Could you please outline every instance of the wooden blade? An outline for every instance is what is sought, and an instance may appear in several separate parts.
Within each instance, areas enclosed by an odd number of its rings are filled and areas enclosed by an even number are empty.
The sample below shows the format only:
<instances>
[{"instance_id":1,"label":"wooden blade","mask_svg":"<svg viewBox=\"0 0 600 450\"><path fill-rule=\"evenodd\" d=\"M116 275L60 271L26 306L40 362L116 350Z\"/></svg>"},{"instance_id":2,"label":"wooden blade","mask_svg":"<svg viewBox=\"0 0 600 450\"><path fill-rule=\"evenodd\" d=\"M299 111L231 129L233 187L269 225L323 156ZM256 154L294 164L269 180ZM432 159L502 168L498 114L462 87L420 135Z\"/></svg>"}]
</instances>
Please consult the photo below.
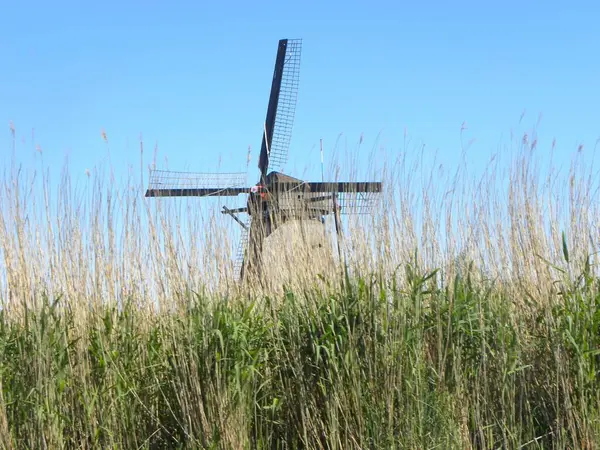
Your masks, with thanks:
<instances>
[{"instance_id":1,"label":"wooden blade","mask_svg":"<svg viewBox=\"0 0 600 450\"><path fill-rule=\"evenodd\" d=\"M382 191L382 182L308 182L307 184L309 192L316 193L354 193L367 192L378 193Z\"/></svg>"},{"instance_id":2,"label":"wooden blade","mask_svg":"<svg viewBox=\"0 0 600 450\"><path fill-rule=\"evenodd\" d=\"M329 214L337 210L341 214L367 214L373 211L382 190L382 183L376 182L306 183L276 183L273 187L276 193L277 207L288 214L306 213L311 214Z\"/></svg>"},{"instance_id":3,"label":"wooden blade","mask_svg":"<svg viewBox=\"0 0 600 450\"><path fill-rule=\"evenodd\" d=\"M146 197L188 197L192 196L194 197L217 196L237 196L241 194L247 194L250 192L250 188L185 188L183 189L148 189L145 194Z\"/></svg>"},{"instance_id":4,"label":"wooden blade","mask_svg":"<svg viewBox=\"0 0 600 450\"><path fill-rule=\"evenodd\" d=\"M147 197L164 197L213 196L235 196L250 192L250 188L245 187L246 181L246 173L207 173L185 172L162 170L152 170L150 177L149 186L145 195Z\"/></svg>"},{"instance_id":5,"label":"wooden blade","mask_svg":"<svg viewBox=\"0 0 600 450\"><path fill-rule=\"evenodd\" d=\"M293 40L283 39L279 41L266 117L263 132L263 136L258 166L261 173L261 178L263 182L269 170L280 168L286 161L290 143L293 124L299 83L299 76L301 45L301 40Z\"/></svg>"}]
</instances>

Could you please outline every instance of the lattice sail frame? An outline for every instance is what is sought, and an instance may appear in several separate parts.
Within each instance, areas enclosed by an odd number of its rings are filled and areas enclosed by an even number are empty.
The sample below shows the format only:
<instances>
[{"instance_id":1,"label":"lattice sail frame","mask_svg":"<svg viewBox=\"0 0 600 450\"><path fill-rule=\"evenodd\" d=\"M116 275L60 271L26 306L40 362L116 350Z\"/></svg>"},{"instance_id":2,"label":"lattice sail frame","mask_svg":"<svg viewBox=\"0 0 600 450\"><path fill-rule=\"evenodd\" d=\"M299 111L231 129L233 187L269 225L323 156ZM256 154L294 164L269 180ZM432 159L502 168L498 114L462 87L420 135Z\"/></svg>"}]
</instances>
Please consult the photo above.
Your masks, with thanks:
<instances>
[{"instance_id":1,"label":"lattice sail frame","mask_svg":"<svg viewBox=\"0 0 600 450\"><path fill-rule=\"evenodd\" d=\"M353 214L371 214L381 197L380 192L343 192L335 194L337 197L337 207L340 213L344 215ZM329 200L329 205L333 208L333 200ZM318 194L314 193L310 194L315 196Z\"/></svg>"},{"instance_id":2,"label":"lattice sail frame","mask_svg":"<svg viewBox=\"0 0 600 450\"><path fill-rule=\"evenodd\" d=\"M377 202L381 197L379 192L305 192L303 193L293 191L286 193L282 193L278 195L278 208L284 211L291 211L298 212L302 211L329 214L334 212L334 208L337 208L339 213L345 215L356 214L360 215L371 214Z\"/></svg>"},{"instance_id":3,"label":"lattice sail frame","mask_svg":"<svg viewBox=\"0 0 600 450\"><path fill-rule=\"evenodd\" d=\"M288 39L287 44L278 101L272 138L269 147L269 158L268 171L282 171L287 159L291 140L299 87L302 39Z\"/></svg>"},{"instance_id":4,"label":"lattice sail frame","mask_svg":"<svg viewBox=\"0 0 600 450\"><path fill-rule=\"evenodd\" d=\"M248 215L245 222L245 228L242 228L240 238L236 252L233 269L236 279L241 279L241 270L248 246L249 240L249 231L252 221L252 217Z\"/></svg>"},{"instance_id":5,"label":"lattice sail frame","mask_svg":"<svg viewBox=\"0 0 600 450\"><path fill-rule=\"evenodd\" d=\"M247 173L242 172L232 173L215 173L193 172L187 172L163 170L153 169L150 174L149 189L194 189L213 188L217 189L238 188L243 188L247 183Z\"/></svg>"}]
</instances>

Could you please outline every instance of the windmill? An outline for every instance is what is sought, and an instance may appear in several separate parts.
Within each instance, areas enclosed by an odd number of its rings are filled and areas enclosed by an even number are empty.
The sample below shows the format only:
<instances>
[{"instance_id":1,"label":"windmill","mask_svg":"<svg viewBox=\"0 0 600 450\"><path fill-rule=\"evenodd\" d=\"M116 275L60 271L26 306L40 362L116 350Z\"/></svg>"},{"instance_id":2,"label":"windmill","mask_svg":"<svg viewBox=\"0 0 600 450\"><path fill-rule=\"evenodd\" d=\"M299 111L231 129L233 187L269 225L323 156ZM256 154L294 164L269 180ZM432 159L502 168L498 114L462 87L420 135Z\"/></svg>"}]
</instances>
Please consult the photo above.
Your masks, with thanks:
<instances>
[{"instance_id":1,"label":"windmill","mask_svg":"<svg viewBox=\"0 0 600 450\"><path fill-rule=\"evenodd\" d=\"M236 262L242 280L250 274L261 275L263 250L268 238L275 230L288 222L314 220L324 223L324 216L334 214L338 240L341 226L339 214L368 213L382 189L382 182L341 182L333 181L307 182L283 173L281 169L287 160L295 112L298 91L302 41L298 39L284 39L279 40L266 118L262 132L262 143L258 166L261 175L258 184L246 188L246 173L213 174L152 170L145 197L181 197L232 196L247 195L246 206L232 209L223 206L222 213L230 215L242 228L242 235ZM238 218L239 214L246 214L246 222Z\"/></svg>"}]
</instances>

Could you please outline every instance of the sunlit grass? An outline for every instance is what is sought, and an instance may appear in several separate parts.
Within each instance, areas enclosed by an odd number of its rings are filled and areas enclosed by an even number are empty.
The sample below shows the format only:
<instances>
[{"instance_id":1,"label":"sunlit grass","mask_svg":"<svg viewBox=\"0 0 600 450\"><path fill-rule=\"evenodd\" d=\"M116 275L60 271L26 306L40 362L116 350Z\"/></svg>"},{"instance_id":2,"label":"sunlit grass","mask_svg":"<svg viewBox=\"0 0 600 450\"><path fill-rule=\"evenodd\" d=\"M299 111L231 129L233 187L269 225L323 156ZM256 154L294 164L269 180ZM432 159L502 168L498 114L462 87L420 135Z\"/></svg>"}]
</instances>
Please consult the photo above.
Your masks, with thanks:
<instances>
[{"instance_id":1,"label":"sunlit grass","mask_svg":"<svg viewBox=\"0 0 600 450\"><path fill-rule=\"evenodd\" d=\"M481 179L470 180L460 171L446 175L409 165L401 158L385 170L383 206L370 217L346 222L341 249L345 263L337 257L337 244L333 238L331 252L314 265L300 247L277 264L265 285L239 286L231 267L236 238L220 214L197 210L195 202L144 200L142 187L128 179L124 186L97 172L75 187L68 172L54 185L43 172L33 176L10 167L0 187L1 308L0 313L0 441L5 448L596 448L600 442L600 281L597 263L600 215L596 174L585 164L575 164L563 179L551 171L541 177L527 147L505 169L492 162ZM281 240L289 243L291 234L281 233ZM423 182L415 187L416 172Z\"/></svg>"}]
</instances>

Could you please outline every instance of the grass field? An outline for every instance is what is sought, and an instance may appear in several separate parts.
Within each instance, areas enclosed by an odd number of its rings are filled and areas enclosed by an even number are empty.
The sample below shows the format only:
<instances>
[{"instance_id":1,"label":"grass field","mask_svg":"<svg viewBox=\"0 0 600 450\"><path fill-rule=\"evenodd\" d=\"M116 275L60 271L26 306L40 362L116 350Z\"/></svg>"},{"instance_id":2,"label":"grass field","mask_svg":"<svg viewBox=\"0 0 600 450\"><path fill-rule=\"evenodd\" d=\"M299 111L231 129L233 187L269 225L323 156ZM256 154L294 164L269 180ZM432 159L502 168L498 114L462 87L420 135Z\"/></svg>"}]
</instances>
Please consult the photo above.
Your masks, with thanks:
<instances>
[{"instance_id":1,"label":"grass field","mask_svg":"<svg viewBox=\"0 0 600 450\"><path fill-rule=\"evenodd\" d=\"M600 442L600 278L597 264L600 235L598 180L592 165L576 154L570 170L537 167L532 149L526 145L504 166L493 160L481 178L470 179L460 170L447 173L408 164L402 157L385 171L385 206L368 218L346 224L343 250L347 262L315 272L307 261L291 269L282 263L273 282L264 288L237 285L231 269L232 237L217 214L194 215L193 203L145 201L141 185L127 181L122 187L100 173L75 186L68 172L55 184L42 172L27 175L9 168L0 188L1 309L0 314L0 441L3 448L326 448L330 449L429 448L599 448Z\"/></svg>"}]
</instances>

